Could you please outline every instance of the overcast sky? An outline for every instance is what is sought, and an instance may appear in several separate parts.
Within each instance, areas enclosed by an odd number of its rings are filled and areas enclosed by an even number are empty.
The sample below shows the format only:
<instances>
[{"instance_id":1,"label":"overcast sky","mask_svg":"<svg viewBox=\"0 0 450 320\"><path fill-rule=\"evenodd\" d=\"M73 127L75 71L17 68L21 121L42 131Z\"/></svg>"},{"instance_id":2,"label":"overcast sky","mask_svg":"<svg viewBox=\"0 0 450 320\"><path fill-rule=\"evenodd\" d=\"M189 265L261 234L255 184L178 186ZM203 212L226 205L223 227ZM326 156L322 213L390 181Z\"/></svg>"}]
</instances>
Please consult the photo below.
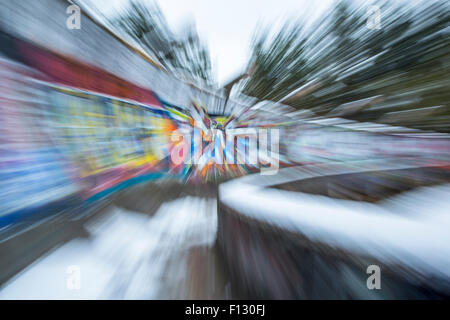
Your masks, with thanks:
<instances>
[{"instance_id":1,"label":"overcast sky","mask_svg":"<svg viewBox=\"0 0 450 320\"><path fill-rule=\"evenodd\" d=\"M220 84L230 79L244 68L248 59L252 37L258 25L277 25L288 18L302 17L311 20L327 11L333 0L312 1L308 0L157 0L171 28L175 31L179 30L185 22L194 20L198 31L202 39L206 41L210 50L214 73ZM92 3L107 16L121 10L123 6L127 4L128 0L86 0Z\"/></svg>"}]
</instances>

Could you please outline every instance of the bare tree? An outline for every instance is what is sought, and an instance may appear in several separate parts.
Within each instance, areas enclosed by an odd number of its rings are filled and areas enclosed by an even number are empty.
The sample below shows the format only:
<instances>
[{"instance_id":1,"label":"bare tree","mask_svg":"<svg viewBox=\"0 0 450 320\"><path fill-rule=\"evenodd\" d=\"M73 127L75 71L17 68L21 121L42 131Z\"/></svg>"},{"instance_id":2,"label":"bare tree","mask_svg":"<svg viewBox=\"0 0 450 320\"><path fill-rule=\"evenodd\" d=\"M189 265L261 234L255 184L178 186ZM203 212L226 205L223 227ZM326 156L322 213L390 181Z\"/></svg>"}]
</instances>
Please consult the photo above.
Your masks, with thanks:
<instances>
[{"instance_id":1,"label":"bare tree","mask_svg":"<svg viewBox=\"0 0 450 320\"><path fill-rule=\"evenodd\" d=\"M192 81L198 84L204 84L209 85L213 83L210 58L208 48L200 39L194 26L189 24L184 28L185 32L182 36L176 35L172 32L161 11L156 3L144 4L137 0L132 0L124 12L112 22L116 26L125 32L143 46L145 50L150 50L163 63L166 68L185 80Z\"/></svg>"}]
</instances>

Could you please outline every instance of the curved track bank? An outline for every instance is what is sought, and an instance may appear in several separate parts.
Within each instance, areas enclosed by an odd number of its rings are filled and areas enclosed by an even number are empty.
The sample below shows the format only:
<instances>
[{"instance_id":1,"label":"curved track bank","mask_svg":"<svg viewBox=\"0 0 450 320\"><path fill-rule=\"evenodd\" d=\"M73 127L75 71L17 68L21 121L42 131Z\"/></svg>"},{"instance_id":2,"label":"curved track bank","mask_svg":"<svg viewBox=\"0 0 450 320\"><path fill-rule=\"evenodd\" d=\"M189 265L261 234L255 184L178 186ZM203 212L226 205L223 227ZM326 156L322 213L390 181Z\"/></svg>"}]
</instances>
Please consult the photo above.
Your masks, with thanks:
<instances>
[{"instance_id":1,"label":"curved track bank","mask_svg":"<svg viewBox=\"0 0 450 320\"><path fill-rule=\"evenodd\" d=\"M218 215L218 242L230 274L232 284L247 298L270 299L339 299L356 298L360 299L435 298L449 297L450 261L450 221L448 200L450 195L449 174L445 169L422 164L416 160L369 161L297 167L283 169L273 176L251 175L222 184L219 188ZM381 288L369 290L367 268L373 264L381 268Z\"/></svg>"}]
</instances>

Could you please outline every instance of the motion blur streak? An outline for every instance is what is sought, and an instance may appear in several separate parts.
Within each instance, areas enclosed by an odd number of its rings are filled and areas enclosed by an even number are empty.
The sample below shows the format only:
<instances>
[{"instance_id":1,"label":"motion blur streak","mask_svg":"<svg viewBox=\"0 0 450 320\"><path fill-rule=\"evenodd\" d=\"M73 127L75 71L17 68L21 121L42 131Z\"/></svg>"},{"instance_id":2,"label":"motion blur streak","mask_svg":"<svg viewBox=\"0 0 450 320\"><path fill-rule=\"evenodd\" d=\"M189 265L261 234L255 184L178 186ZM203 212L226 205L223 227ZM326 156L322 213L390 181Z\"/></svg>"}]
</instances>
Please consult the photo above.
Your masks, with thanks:
<instances>
[{"instance_id":1,"label":"motion blur streak","mask_svg":"<svg viewBox=\"0 0 450 320\"><path fill-rule=\"evenodd\" d=\"M115 17L105 17L84 1L49 0L16 2L0 0L0 299L316 299L437 299L450 297L450 76L450 3L443 1L384 1L366 2L337 1L324 16L314 21L290 20L280 29L260 29L256 32L247 69L220 89L215 83L207 49L193 28L185 36L172 33L157 5L135 1ZM67 28L68 5L81 6L80 28ZM372 277L370 269L382 272Z\"/></svg>"}]
</instances>

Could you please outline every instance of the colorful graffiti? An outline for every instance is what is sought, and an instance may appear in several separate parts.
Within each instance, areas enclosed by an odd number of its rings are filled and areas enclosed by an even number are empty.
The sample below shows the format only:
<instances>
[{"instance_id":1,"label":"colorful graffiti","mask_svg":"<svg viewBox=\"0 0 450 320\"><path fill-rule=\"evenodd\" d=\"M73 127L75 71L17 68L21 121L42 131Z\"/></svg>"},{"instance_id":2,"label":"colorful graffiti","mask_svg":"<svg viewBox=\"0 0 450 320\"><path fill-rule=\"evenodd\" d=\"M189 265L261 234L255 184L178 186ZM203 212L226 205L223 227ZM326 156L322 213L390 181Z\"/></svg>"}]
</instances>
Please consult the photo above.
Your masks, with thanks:
<instances>
[{"instance_id":1,"label":"colorful graffiti","mask_svg":"<svg viewBox=\"0 0 450 320\"><path fill-rule=\"evenodd\" d=\"M2 187L0 209L0 229L26 217L33 217L48 210L56 213L55 205L65 208L106 195L123 184L135 179L139 181L168 174L177 174L170 162L171 135L178 127L174 112L166 109L153 92L119 78L99 69L43 49L23 41L12 38L5 57L0 58L0 113L1 117L0 172Z\"/></svg>"}]
</instances>

